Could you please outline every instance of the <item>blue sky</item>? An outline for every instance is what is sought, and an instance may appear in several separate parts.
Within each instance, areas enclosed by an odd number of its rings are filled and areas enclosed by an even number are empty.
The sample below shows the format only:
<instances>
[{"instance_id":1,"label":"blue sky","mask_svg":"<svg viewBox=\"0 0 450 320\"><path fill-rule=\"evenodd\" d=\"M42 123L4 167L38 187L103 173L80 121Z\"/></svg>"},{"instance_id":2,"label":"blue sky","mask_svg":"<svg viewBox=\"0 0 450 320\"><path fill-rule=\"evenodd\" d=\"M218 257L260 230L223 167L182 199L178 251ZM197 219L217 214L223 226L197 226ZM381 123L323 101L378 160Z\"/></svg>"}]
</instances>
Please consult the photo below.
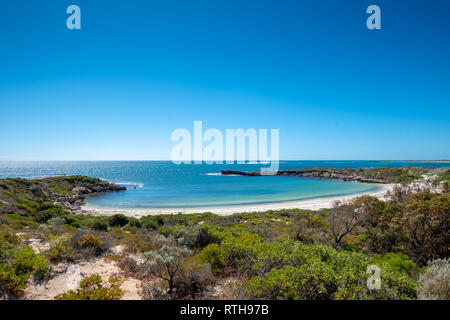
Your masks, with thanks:
<instances>
[{"instance_id":1,"label":"blue sky","mask_svg":"<svg viewBox=\"0 0 450 320\"><path fill-rule=\"evenodd\" d=\"M450 159L450 1L389 1L324 1L248 1L242 0L210 1L123 1L81 0L30 1L0 1L0 160L168 160L174 143L170 141L171 132L179 127L193 130L193 120L202 120L204 128L280 128L280 158L285 159ZM382 30L367 30L365 8L374 3L381 7ZM82 30L66 29L66 9L72 3L81 7Z\"/></svg>"}]
</instances>

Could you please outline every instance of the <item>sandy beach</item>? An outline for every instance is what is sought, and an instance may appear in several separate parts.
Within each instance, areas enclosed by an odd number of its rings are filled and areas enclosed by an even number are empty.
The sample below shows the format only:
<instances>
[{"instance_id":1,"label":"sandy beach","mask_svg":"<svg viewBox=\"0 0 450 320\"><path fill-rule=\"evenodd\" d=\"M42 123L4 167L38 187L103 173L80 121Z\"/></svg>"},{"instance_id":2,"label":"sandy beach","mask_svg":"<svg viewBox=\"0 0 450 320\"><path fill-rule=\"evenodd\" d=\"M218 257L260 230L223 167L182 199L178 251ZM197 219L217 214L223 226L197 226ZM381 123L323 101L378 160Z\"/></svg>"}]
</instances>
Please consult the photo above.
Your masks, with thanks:
<instances>
[{"instance_id":1,"label":"sandy beach","mask_svg":"<svg viewBox=\"0 0 450 320\"><path fill-rule=\"evenodd\" d=\"M374 192L362 193L345 196L329 197L325 197L306 200L288 201L272 203L241 205L221 206L181 208L160 208L138 209L126 209L122 210L118 209L95 208L88 205L83 206L80 213L95 215L112 215L120 213L128 216L139 217L148 215L171 214L175 214L179 213L186 214L210 212L219 215L224 216L242 212L263 212L269 210L296 209L317 210L327 208L331 208L335 201L347 201L362 195L368 195L376 197L380 199L384 199L388 190L391 190L396 184L383 184L382 189Z\"/></svg>"}]
</instances>

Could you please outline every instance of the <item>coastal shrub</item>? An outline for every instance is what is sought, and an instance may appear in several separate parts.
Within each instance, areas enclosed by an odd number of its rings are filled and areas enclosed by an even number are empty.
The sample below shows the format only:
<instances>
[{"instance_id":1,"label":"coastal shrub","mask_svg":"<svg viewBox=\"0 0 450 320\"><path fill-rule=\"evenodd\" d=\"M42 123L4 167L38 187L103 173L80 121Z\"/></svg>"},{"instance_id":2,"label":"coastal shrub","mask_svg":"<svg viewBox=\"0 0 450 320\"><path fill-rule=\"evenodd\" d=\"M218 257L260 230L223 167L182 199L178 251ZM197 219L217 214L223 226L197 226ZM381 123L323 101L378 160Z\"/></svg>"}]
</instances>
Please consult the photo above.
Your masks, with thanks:
<instances>
[{"instance_id":1,"label":"coastal shrub","mask_svg":"<svg viewBox=\"0 0 450 320\"><path fill-rule=\"evenodd\" d=\"M450 182L446 180L446 181L443 182L443 189L444 193L449 193L450 191Z\"/></svg>"},{"instance_id":2,"label":"coastal shrub","mask_svg":"<svg viewBox=\"0 0 450 320\"><path fill-rule=\"evenodd\" d=\"M204 294L207 288L215 282L211 272L211 268L209 264L199 264L188 258L184 258L178 268L176 274L174 274L172 288L170 282L170 278L161 278L161 274L155 274L166 284L162 286L155 285L154 281L143 281L140 293L143 298L151 300L156 299L160 300L183 299L191 299L204 298ZM149 271L147 264L142 269ZM169 275L169 273L164 274Z\"/></svg>"},{"instance_id":3,"label":"coastal shrub","mask_svg":"<svg viewBox=\"0 0 450 320\"><path fill-rule=\"evenodd\" d=\"M123 280L111 277L109 278L108 283L104 283L101 278L98 274L94 274L84 279L80 282L80 288L76 290L71 290L65 293L55 296L54 300L120 300L123 296L125 292L121 288L122 283L123 285Z\"/></svg>"},{"instance_id":4,"label":"coastal shrub","mask_svg":"<svg viewBox=\"0 0 450 320\"><path fill-rule=\"evenodd\" d=\"M66 209L61 206L50 204L43 204L45 205L41 205L32 213L33 219L33 220L40 223L44 223L48 221L50 219L57 217L61 217L69 214L69 213Z\"/></svg>"},{"instance_id":5,"label":"coastal shrub","mask_svg":"<svg viewBox=\"0 0 450 320\"><path fill-rule=\"evenodd\" d=\"M326 243L329 241L329 237L326 231L326 221L325 217L321 214L317 213L308 213L295 216L294 220L289 226L288 233L291 237L306 244L311 243Z\"/></svg>"},{"instance_id":6,"label":"coastal shrub","mask_svg":"<svg viewBox=\"0 0 450 320\"><path fill-rule=\"evenodd\" d=\"M251 233L245 232L232 233L225 235L221 242L221 246L224 251L225 261L226 265L242 273L246 273L251 266L251 262L254 257L254 246L260 243L262 239L259 235Z\"/></svg>"},{"instance_id":7,"label":"coastal shrub","mask_svg":"<svg viewBox=\"0 0 450 320\"><path fill-rule=\"evenodd\" d=\"M144 216L140 218L140 222L142 226L143 227L150 231L151 230L156 230L159 226L158 220L156 217L152 216Z\"/></svg>"},{"instance_id":8,"label":"coastal shrub","mask_svg":"<svg viewBox=\"0 0 450 320\"><path fill-rule=\"evenodd\" d=\"M138 271L138 262L134 259L131 257L127 255L122 255L124 256L120 256L118 260L118 264L117 264L120 269L129 273L136 274Z\"/></svg>"},{"instance_id":9,"label":"coastal shrub","mask_svg":"<svg viewBox=\"0 0 450 320\"><path fill-rule=\"evenodd\" d=\"M172 226L178 225L182 225L187 226L191 224L187 217L184 215L180 213L179 214L173 215L173 214L168 217L165 223L165 225Z\"/></svg>"},{"instance_id":10,"label":"coastal shrub","mask_svg":"<svg viewBox=\"0 0 450 320\"><path fill-rule=\"evenodd\" d=\"M168 226L164 226L166 225L162 226L158 230L160 234L167 237L171 235L172 231L172 228Z\"/></svg>"},{"instance_id":11,"label":"coastal shrub","mask_svg":"<svg viewBox=\"0 0 450 320\"><path fill-rule=\"evenodd\" d=\"M268 226L260 224L255 223L255 224L252 223L248 225L247 229L250 233L254 233L258 235L263 238L268 240L276 238L277 234L273 229L271 226Z\"/></svg>"},{"instance_id":12,"label":"coastal shrub","mask_svg":"<svg viewBox=\"0 0 450 320\"><path fill-rule=\"evenodd\" d=\"M213 271L218 272L223 269L223 268L225 264L225 255L223 249L216 243L210 243L210 244L203 248L198 254L198 258L200 262L204 263L208 263L212 266Z\"/></svg>"},{"instance_id":13,"label":"coastal shrub","mask_svg":"<svg viewBox=\"0 0 450 320\"><path fill-rule=\"evenodd\" d=\"M32 229L38 225L38 223L34 222L30 217L26 216L22 216L18 214L14 213L10 213L6 215L0 215L0 228L6 230L10 230L10 231L14 230L18 231L24 229Z\"/></svg>"},{"instance_id":14,"label":"coastal shrub","mask_svg":"<svg viewBox=\"0 0 450 320\"><path fill-rule=\"evenodd\" d=\"M6 232L4 232L0 230L0 263L3 263L9 256L10 252L14 247L20 243L20 240L18 236L12 233Z\"/></svg>"},{"instance_id":15,"label":"coastal shrub","mask_svg":"<svg viewBox=\"0 0 450 320\"><path fill-rule=\"evenodd\" d=\"M405 273L411 276L413 272L417 267L415 263L411 260L410 260L408 256L404 254L399 252L400 253L388 253L384 255L373 255L372 257L373 261L377 264L387 263L392 269L396 271Z\"/></svg>"},{"instance_id":16,"label":"coastal shrub","mask_svg":"<svg viewBox=\"0 0 450 320\"><path fill-rule=\"evenodd\" d=\"M91 234L84 234L83 236L82 234L81 240L78 240L78 246L82 248L101 248L103 245L102 241L98 238L98 236Z\"/></svg>"},{"instance_id":17,"label":"coastal shrub","mask_svg":"<svg viewBox=\"0 0 450 320\"><path fill-rule=\"evenodd\" d=\"M438 180L445 182L450 183L450 169L448 169L443 172L439 174L438 175Z\"/></svg>"},{"instance_id":18,"label":"coastal shrub","mask_svg":"<svg viewBox=\"0 0 450 320\"><path fill-rule=\"evenodd\" d=\"M186 246L191 249L200 248L200 249L206 246L211 243L220 243L221 239L211 231L211 228L207 225L195 225L191 226L179 225L175 225L171 230L170 235L177 239L178 243L183 246Z\"/></svg>"},{"instance_id":19,"label":"coastal shrub","mask_svg":"<svg viewBox=\"0 0 450 320\"><path fill-rule=\"evenodd\" d=\"M50 270L50 262L42 255L37 255L30 246L21 246L13 256L12 264L14 268L16 273L21 274L28 274L32 273L35 279L40 280L44 279L49 274Z\"/></svg>"},{"instance_id":20,"label":"coastal shrub","mask_svg":"<svg viewBox=\"0 0 450 320\"><path fill-rule=\"evenodd\" d=\"M20 210L23 211L24 211L28 214L32 214L39 205L39 203L31 201L27 199L17 199L17 197L13 197L17 200L21 202L15 205L15 207Z\"/></svg>"},{"instance_id":21,"label":"coastal shrub","mask_svg":"<svg viewBox=\"0 0 450 320\"><path fill-rule=\"evenodd\" d=\"M425 300L450 300L450 259L437 259L429 262L426 268L424 273L420 276L419 283L420 287L418 291L418 299Z\"/></svg>"},{"instance_id":22,"label":"coastal shrub","mask_svg":"<svg viewBox=\"0 0 450 320\"><path fill-rule=\"evenodd\" d=\"M387 265L381 265L381 288L377 290L369 290L366 283L368 278L367 270L368 266L375 263L365 255L357 252L338 251L329 246L317 245L304 245L298 242L286 241L277 241L270 243L263 243L255 247L256 258L253 268L257 275L251 278L248 288L248 294L255 298L272 299L412 299L416 297L417 284L407 275L393 270Z\"/></svg>"},{"instance_id":23,"label":"coastal shrub","mask_svg":"<svg viewBox=\"0 0 450 320\"><path fill-rule=\"evenodd\" d=\"M265 299L314 300L319 299L330 299L336 290L336 276L331 267L321 261L313 265L291 266L286 266L281 269L273 269L264 277L255 277L250 280L248 287L248 293L252 296Z\"/></svg>"},{"instance_id":24,"label":"coastal shrub","mask_svg":"<svg viewBox=\"0 0 450 320\"><path fill-rule=\"evenodd\" d=\"M97 178L90 177L84 176L70 176L68 177L64 177L63 180L72 183L77 183L75 182L84 183L89 183L94 184L100 182L101 182L101 180Z\"/></svg>"},{"instance_id":25,"label":"coastal shrub","mask_svg":"<svg viewBox=\"0 0 450 320\"><path fill-rule=\"evenodd\" d=\"M56 217L49 219L47 222L48 225L54 227L60 227L65 225L66 224L66 220L63 218L59 217Z\"/></svg>"},{"instance_id":26,"label":"coastal shrub","mask_svg":"<svg viewBox=\"0 0 450 320\"><path fill-rule=\"evenodd\" d=\"M108 251L112 245L111 240L108 234L95 234L88 231L79 231L73 235L70 241L73 249L72 258L75 259L89 258L93 256L99 256L104 253Z\"/></svg>"},{"instance_id":27,"label":"coastal shrub","mask_svg":"<svg viewBox=\"0 0 450 320\"><path fill-rule=\"evenodd\" d=\"M179 276L178 281L175 282L175 288L174 293L172 297L174 299L195 299L202 296L206 288L213 283L213 277L211 273L211 266L208 264L198 264L194 262L186 261L182 266L182 271Z\"/></svg>"},{"instance_id":28,"label":"coastal shrub","mask_svg":"<svg viewBox=\"0 0 450 320\"><path fill-rule=\"evenodd\" d=\"M57 235L61 235L72 232L74 229L73 227L67 224L66 225L66 220L62 217L55 217L50 219L45 223L41 223L39 226L40 231L44 232L42 233Z\"/></svg>"},{"instance_id":29,"label":"coastal shrub","mask_svg":"<svg viewBox=\"0 0 450 320\"><path fill-rule=\"evenodd\" d=\"M111 216L109 220L109 225L113 227L118 226L118 227L122 227L128 224L128 219L125 215L121 214L116 214L112 216Z\"/></svg>"},{"instance_id":30,"label":"coastal shrub","mask_svg":"<svg viewBox=\"0 0 450 320\"><path fill-rule=\"evenodd\" d=\"M449 256L450 226L448 222L450 219L450 193L440 194L434 193L429 190L425 190L420 192L410 192L405 189L399 189L391 197L393 200L386 202L381 214L374 216L370 224L365 226L368 237L366 243L367 250L372 253L383 254L390 252L401 252L407 255L420 266L426 265L426 261L438 258L445 258Z\"/></svg>"},{"instance_id":31,"label":"coastal shrub","mask_svg":"<svg viewBox=\"0 0 450 320\"><path fill-rule=\"evenodd\" d=\"M45 252L50 261L55 262L59 262L65 260L71 260L71 256L73 248L70 243L70 238L73 236L69 234L66 234L62 236L49 235L48 239L50 242L50 248Z\"/></svg>"},{"instance_id":32,"label":"coastal shrub","mask_svg":"<svg viewBox=\"0 0 450 320\"><path fill-rule=\"evenodd\" d=\"M92 226L93 231L94 230L101 231L108 231L108 224L106 222L102 221L95 221Z\"/></svg>"},{"instance_id":33,"label":"coastal shrub","mask_svg":"<svg viewBox=\"0 0 450 320\"><path fill-rule=\"evenodd\" d=\"M170 300L172 299L172 295L167 293L167 290L166 290L152 280L148 281L149 280L145 281L142 281L140 288L139 293L143 300Z\"/></svg>"},{"instance_id":34,"label":"coastal shrub","mask_svg":"<svg viewBox=\"0 0 450 320\"><path fill-rule=\"evenodd\" d=\"M170 236L177 240L178 244L182 246L185 246L191 249L195 248L196 241L199 233L199 228L198 226L194 226L190 227L183 225L175 225L171 230Z\"/></svg>"},{"instance_id":35,"label":"coastal shrub","mask_svg":"<svg viewBox=\"0 0 450 320\"><path fill-rule=\"evenodd\" d=\"M280 269L287 265L298 265L298 266L318 260L323 261L328 261L335 251L332 247L320 245L305 245L297 241L279 240L278 241L258 243L251 248L251 252L253 257L252 264L253 272L260 275L264 275L272 269Z\"/></svg>"},{"instance_id":36,"label":"coastal shrub","mask_svg":"<svg viewBox=\"0 0 450 320\"><path fill-rule=\"evenodd\" d=\"M129 229L141 228L141 222L137 219L133 217L128 217L128 222L127 227L131 228Z\"/></svg>"},{"instance_id":37,"label":"coastal shrub","mask_svg":"<svg viewBox=\"0 0 450 320\"><path fill-rule=\"evenodd\" d=\"M34 279L39 280L44 280L48 278L50 274L51 269L51 265L49 260L42 254L35 256L34 263L34 273L33 275Z\"/></svg>"},{"instance_id":38,"label":"coastal shrub","mask_svg":"<svg viewBox=\"0 0 450 320\"><path fill-rule=\"evenodd\" d=\"M413 167L409 167L405 166L400 168L396 167L382 167L374 168L363 173L362 174L368 177L390 181L401 182L409 182L415 180L420 179L423 173L428 170L425 168Z\"/></svg>"},{"instance_id":39,"label":"coastal shrub","mask_svg":"<svg viewBox=\"0 0 450 320\"><path fill-rule=\"evenodd\" d=\"M143 253L155 249L153 234L150 234L146 232L144 233L136 233L132 234L130 233L126 234L122 234L122 238L120 241L121 244L125 246L125 250L130 253L136 254L137 253Z\"/></svg>"},{"instance_id":40,"label":"coastal shrub","mask_svg":"<svg viewBox=\"0 0 450 320\"><path fill-rule=\"evenodd\" d=\"M64 216L65 224L66 224L74 228L80 228L81 226L77 220L71 215L66 215Z\"/></svg>"},{"instance_id":41,"label":"coastal shrub","mask_svg":"<svg viewBox=\"0 0 450 320\"><path fill-rule=\"evenodd\" d=\"M8 294L12 294L18 296L22 295L27 287L27 283L31 276L36 280L41 280L47 277L50 272L50 263L44 256L36 254L31 247L24 245L11 247L12 243L8 244L3 243L0 246L6 250L2 252L2 259L0 262L0 289Z\"/></svg>"},{"instance_id":42,"label":"coastal shrub","mask_svg":"<svg viewBox=\"0 0 450 320\"><path fill-rule=\"evenodd\" d=\"M198 248L203 248L209 245L214 243L219 244L221 243L221 240L219 236L215 234L213 230L210 226L206 225L201 225L201 226L197 235L197 238L195 243L195 247Z\"/></svg>"},{"instance_id":43,"label":"coastal shrub","mask_svg":"<svg viewBox=\"0 0 450 320\"><path fill-rule=\"evenodd\" d=\"M153 275L166 282L168 286L168 294L172 293L175 287L180 280L183 271L182 266L185 258L191 255L191 251L185 247L181 247L173 240L160 235L157 240L158 249L146 252L145 255L147 258L143 268L144 273Z\"/></svg>"},{"instance_id":44,"label":"coastal shrub","mask_svg":"<svg viewBox=\"0 0 450 320\"><path fill-rule=\"evenodd\" d=\"M101 216L96 216L79 214L73 215L74 214L70 214L63 217L66 221L66 224L70 225L75 228L80 229L78 228L86 229L91 228L89 229L94 229L93 227L96 223L101 222L106 223L107 226L109 226L109 218L111 217ZM104 230L99 230L102 231Z\"/></svg>"}]
</instances>

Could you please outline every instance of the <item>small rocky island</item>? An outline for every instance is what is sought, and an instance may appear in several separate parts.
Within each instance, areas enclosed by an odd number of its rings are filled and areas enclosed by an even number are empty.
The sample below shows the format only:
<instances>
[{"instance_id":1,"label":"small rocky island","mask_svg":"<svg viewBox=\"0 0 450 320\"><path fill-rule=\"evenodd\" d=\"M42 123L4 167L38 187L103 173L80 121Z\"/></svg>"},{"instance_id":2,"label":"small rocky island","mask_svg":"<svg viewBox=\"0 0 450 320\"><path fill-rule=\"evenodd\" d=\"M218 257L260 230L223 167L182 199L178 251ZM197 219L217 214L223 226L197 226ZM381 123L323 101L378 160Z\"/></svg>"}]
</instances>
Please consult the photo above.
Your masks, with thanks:
<instances>
[{"instance_id":1,"label":"small rocky island","mask_svg":"<svg viewBox=\"0 0 450 320\"><path fill-rule=\"evenodd\" d=\"M399 168L389 167L378 167L380 168L366 169L356 169L316 168L310 168L291 170L280 170L274 175L283 176L291 176L330 179L344 181L350 181L370 183L378 183L385 184L392 183L409 182L420 178L430 170L429 168L411 167L403 167ZM260 171L221 170L222 175L260 176L262 175Z\"/></svg>"}]
</instances>

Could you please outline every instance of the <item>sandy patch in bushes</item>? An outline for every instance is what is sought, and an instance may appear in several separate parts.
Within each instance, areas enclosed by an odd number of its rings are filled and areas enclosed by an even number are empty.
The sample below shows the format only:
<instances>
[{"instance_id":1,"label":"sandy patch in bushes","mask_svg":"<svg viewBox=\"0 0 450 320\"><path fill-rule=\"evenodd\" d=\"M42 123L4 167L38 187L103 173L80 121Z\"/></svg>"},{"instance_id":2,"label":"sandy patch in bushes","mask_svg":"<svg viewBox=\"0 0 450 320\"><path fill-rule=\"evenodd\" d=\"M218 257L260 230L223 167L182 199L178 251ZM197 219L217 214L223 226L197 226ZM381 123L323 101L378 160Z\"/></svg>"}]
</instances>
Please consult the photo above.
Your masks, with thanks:
<instances>
[{"instance_id":1,"label":"sandy patch in bushes","mask_svg":"<svg viewBox=\"0 0 450 320\"><path fill-rule=\"evenodd\" d=\"M22 299L41 300L52 300L56 296L74 288L74 287L82 278L87 277L95 273L101 276L105 282L112 276L116 276L124 278L125 280L121 287L125 292L122 300L140 300L139 289L142 281L129 277L124 277L124 273L117 265L115 261L104 257L100 257L88 261L84 261L77 263L61 263L52 266L52 278L47 281L40 283L30 283ZM123 248L121 246L113 247L113 253L117 254L121 253Z\"/></svg>"}]
</instances>

